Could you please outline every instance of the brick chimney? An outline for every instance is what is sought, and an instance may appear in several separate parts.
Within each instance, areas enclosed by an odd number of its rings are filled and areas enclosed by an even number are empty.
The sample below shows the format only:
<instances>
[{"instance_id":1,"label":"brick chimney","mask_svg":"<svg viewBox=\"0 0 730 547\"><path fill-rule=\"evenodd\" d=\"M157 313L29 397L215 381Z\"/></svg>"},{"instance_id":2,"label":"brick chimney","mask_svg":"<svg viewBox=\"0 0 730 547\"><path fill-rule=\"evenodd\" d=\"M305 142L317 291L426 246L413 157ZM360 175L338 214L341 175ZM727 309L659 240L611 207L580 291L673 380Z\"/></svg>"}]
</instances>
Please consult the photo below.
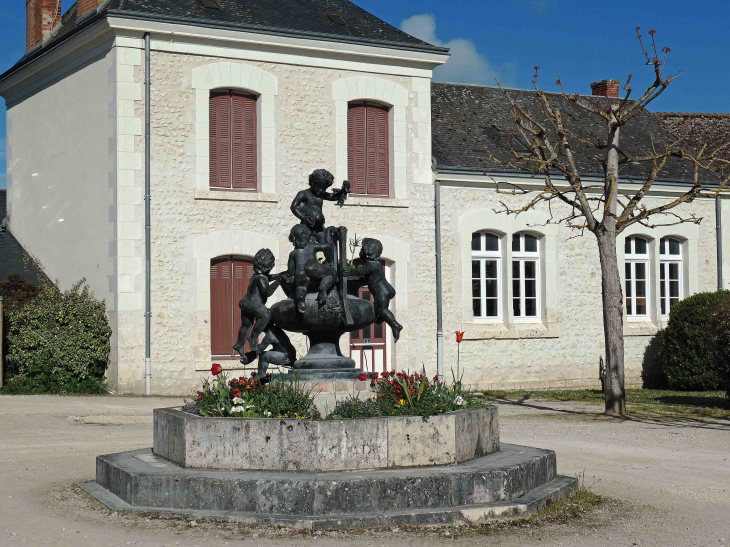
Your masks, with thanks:
<instances>
[{"instance_id":1,"label":"brick chimney","mask_svg":"<svg viewBox=\"0 0 730 547\"><path fill-rule=\"evenodd\" d=\"M61 21L61 0L26 0L26 52L33 50L50 37L53 30Z\"/></svg>"},{"instance_id":2,"label":"brick chimney","mask_svg":"<svg viewBox=\"0 0 730 547\"><path fill-rule=\"evenodd\" d=\"M103 0L77 0L77 19L80 19L91 12L96 10L99 4L101 4Z\"/></svg>"},{"instance_id":3,"label":"brick chimney","mask_svg":"<svg viewBox=\"0 0 730 547\"><path fill-rule=\"evenodd\" d=\"M612 98L619 98L619 87L620 83L619 80L607 80L609 79L599 82L595 82L591 83L592 95L597 96L602 96Z\"/></svg>"}]
</instances>

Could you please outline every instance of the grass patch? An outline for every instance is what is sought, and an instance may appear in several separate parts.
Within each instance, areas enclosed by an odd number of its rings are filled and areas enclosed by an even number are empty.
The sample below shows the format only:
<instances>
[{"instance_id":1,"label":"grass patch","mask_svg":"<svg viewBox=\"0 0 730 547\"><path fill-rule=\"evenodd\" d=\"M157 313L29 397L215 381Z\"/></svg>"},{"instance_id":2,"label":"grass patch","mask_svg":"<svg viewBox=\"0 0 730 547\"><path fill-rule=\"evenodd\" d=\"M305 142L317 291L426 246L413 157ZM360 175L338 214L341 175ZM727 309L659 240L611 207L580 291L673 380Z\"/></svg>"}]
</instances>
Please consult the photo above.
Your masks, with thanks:
<instances>
[{"instance_id":1,"label":"grass patch","mask_svg":"<svg viewBox=\"0 0 730 547\"><path fill-rule=\"evenodd\" d=\"M495 522L472 526L470 532L476 535L489 535L498 531L508 531L512 529L536 528L548 525L562 525L587 517L592 510L604 503L606 499L591 491L586 486L582 486L572 496L548 504L535 515L525 518L521 518L503 522Z\"/></svg>"},{"instance_id":2,"label":"grass patch","mask_svg":"<svg viewBox=\"0 0 730 547\"><path fill-rule=\"evenodd\" d=\"M730 419L730 400L723 391L683 391L636 389L627 389L626 393L627 413L632 416L643 418L695 418ZM487 399L503 399L514 401L541 400L587 402L603 403L604 399L603 391L597 390L493 390L482 392Z\"/></svg>"}]
</instances>

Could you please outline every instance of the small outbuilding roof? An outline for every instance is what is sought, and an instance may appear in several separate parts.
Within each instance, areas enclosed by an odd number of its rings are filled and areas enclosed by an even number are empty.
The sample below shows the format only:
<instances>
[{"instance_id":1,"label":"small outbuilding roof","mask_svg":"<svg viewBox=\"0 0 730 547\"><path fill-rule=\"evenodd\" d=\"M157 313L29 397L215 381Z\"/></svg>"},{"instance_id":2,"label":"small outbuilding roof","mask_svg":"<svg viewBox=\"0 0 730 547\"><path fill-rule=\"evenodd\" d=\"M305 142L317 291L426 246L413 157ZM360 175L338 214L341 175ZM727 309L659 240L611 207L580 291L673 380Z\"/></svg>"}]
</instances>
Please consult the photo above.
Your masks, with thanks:
<instances>
[{"instance_id":1,"label":"small outbuilding roof","mask_svg":"<svg viewBox=\"0 0 730 547\"><path fill-rule=\"evenodd\" d=\"M9 231L0 231L0 281L6 281L8 276L15 273L21 275L25 280L33 283L39 285L50 281L43 271L39 268L37 264ZM6 216L6 190L0 190L0 220Z\"/></svg>"},{"instance_id":2,"label":"small outbuilding roof","mask_svg":"<svg viewBox=\"0 0 730 547\"><path fill-rule=\"evenodd\" d=\"M499 88L495 87L444 83L432 83L432 151L439 171L451 169L481 171L485 170L508 171L502 163L511 159L510 147L523 152L529 151L521 140L511 113L510 103ZM577 140L571 144L580 171L585 175L601 175L603 154L600 148L606 144L605 121L598 116L586 112L556 93L548 93L551 104L560 108L565 124L572 133L591 144ZM650 151L653 143L660 147L676 139L654 114L645 113L636 117L620 130L620 143L624 158L629 159ZM544 118L543 112L535 91L507 89L509 96L532 114ZM671 159L660 176L660 180L692 180L692 170L690 165ZM633 164L629 161L621 167L621 178L641 178L650 167L646 164ZM597 102L609 100L601 97L589 96L590 100Z\"/></svg>"}]
</instances>

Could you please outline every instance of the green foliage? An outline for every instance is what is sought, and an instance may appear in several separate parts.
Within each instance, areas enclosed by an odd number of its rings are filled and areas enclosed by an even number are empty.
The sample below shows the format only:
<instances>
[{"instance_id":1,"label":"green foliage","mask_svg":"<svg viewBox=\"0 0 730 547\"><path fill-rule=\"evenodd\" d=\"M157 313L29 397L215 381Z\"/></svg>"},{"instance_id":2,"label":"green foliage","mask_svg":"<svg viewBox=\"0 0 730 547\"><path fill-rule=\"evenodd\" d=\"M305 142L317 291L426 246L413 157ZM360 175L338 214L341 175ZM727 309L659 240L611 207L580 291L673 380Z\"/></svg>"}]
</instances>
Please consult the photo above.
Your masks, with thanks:
<instances>
[{"instance_id":1,"label":"green foliage","mask_svg":"<svg viewBox=\"0 0 730 547\"><path fill-rule=\"evenodd\" d=\"M465 395L461 379L454 376L450 385L439 380L437 376L430 380L424 374L416 374L387 372L372 380L371 387L375 393L374 399L360 401L358 395L341 400L327 417L328 419L349 418L362 418L378 416L420 416L427 418L434 415L461 409L471 406L469 397Z\"/></svg>"},{"instance_id":2,"label":"green foliage","mask_svg":"<svg viewBox=\"0 0 730 547\"><path fill-rule=\"evenodd\" d=\"M717 312L713 318L711 327L712 341L714 352L715 362L721 382L727 392L727 396L730 397L730 298L719 306Z\"/></svg>"},{"instance_id":3,"label":"green foliage","mask_svg":"<svg viewBox=\"0 0 730 547\"><path fill-rule=\"evenodd\" d=\"M280 381L270 382L268 377L265 383L241 377L228 380L225 374L219 374L211 381L204 379L202 391L198 391L195 399L186 403L183 408L186 412L209 417L247 417L317 419L321 417L314 403L314 397L296 381Z\"/></svg>"},{"instance_id":4,"label":"green foliage","mask_svg":"<svg viewBox=\"0 0 730 547\"><path fill-rule=\"evenodd\" d=\"M724 290L715 292L698 293L683 300L672 307L667 327L663 332L659 351L663 369L670 388L682 390L707 390L720 389L721 382L715 359L712 338L709 334L713 317L722 303L730 300L730 291Z\"/></svg>"},{"instance_id":5,"label":"green foliage","mask_svg":"<svg viewBox=\"0 0 730 547\"><path fill-rule=\"evenodd\" d=\"M37 296L40 291L39 287L32 283L27 281L18 274L10 274L6 281L0 282L0 295L3 296L3 308L5 312L13 308L23 304L27 301Z\"/></svg>"},{"instance_id":6,"label":"green foliage","mask_svg":"<svg viewBox=\"0 0 730 547\"><path fill-rule=\"evenodd\" d=\"M104 374L108 364L110 349L109 341L112 331L108 324L104 301L95 298L82 279L66 292L61 292L57 286L49 284L42 287L37 295L23 304L11 307L7 314L7 342L6 373L8 377L3 393L100 393L104 391Z\"/></svg>"}]
</instances>

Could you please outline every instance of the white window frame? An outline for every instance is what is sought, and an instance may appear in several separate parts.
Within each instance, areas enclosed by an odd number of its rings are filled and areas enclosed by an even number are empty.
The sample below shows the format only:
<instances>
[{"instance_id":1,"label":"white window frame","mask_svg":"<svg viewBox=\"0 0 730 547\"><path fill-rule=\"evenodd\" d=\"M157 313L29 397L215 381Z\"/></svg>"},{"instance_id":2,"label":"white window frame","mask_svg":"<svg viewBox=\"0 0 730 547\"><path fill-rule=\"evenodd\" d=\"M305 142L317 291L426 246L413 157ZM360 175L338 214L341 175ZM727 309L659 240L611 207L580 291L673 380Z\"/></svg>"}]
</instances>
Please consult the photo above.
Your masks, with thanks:
<instances>
[{"instance_id":1,"label":"white window frame","mask_svg":"<svg viewBox=\"0 0 730 547\"><path fill-rule=\"evenodd\" d=\"M512 263L519 262L520 274L519 280L520 284L520 297L515 297L513 293L510 299L513 321L516 323L530 323L541 322L542 318L541 275L541 269L540 236L526 232L513 233L511 245L515 240L515 238L520 238L519 251L512 250L509 270L511 283L515 281L512 274L513 270ZM525 287L526 283L525 272L525 263L529 261L535 262L535 289L536 315L532 316L525 316L526 304ZM525 236L530 236L536 238L536 251L524 251ZM520 308L522 315L518 316L514 314L514 298L520 298Z\"/></svg>"},{"instance_id":2,"label":"white window frame","mask_svg":"<svg viewBox=\"0 0 730 547\"><path fill-rule=\"evenodd\" d=\"M631 280L625 279L625 283L630 283L631 287L632 311L630 314L625 302L627 320L631 322L650 321L652 316L651 281L651 275L650 246L651 242L648 238L638 235L627 236L626 241L629 241L630 248L630 252L625 252L624 258L625 264L630 266L631 272ZM644 263L645 279L644 277L645 286L646 314L636 314L636 264ZM637 237L646 242L646 253L638 254L635 251ZM629 298L628 294L624 294L625 299ZM626 292L626 286L624 286L624 292Z\"/></svg>"},{"instance_id":3,"label":"white window frame","mask_svg":"<svg viewBox=\"0 0 730 547\"><path fill-rule=\"evenodd\" d=\"M670 264L676 264L678 271L678 302L684 298L684 285L683 248L683 244L682 240L676 237L667 236L660 238L660 275L659 279L660 289L659 295L660 301L659 313L664 320L669 317L670 307L670 281L669 274ZM669 240L673 240L679 243L679 254L669 254ZM665 304L665 312L661 312L661 304ZM664 296L660 295L662 287L664 290ZM665 252L662 252L662 247L664 247ZM664 280L662 280L662 274L664 274Z\"/></svg>"},{"instance_id":4,"label":"white window frame","mask_svg":"<svg viewBox=\"0 0 730 547\"><path fill-rule=\"evenodd\" d=\"M487 230L481 230L471 234L480 234L481 245L481 250L471 250L471 262L470 266L473 266L473 262L478 260L480 263L480 298L481 302L482 316L473 316L474 323L497 323L503 321L502 298L503 275L502 266L502 260L503 238L500 234ZM486 261L491 260L496 261L497 281L497 316L486 316L486 304L487 300L486 291ZM497 251L486 251L485 239L485 233L497 237L498 247ZM471 299L472 303L472 315L473 313L473 302L475 298L472 291ZM475 279L472 273L472 281Z\"/></svg>"}]
</instances>

